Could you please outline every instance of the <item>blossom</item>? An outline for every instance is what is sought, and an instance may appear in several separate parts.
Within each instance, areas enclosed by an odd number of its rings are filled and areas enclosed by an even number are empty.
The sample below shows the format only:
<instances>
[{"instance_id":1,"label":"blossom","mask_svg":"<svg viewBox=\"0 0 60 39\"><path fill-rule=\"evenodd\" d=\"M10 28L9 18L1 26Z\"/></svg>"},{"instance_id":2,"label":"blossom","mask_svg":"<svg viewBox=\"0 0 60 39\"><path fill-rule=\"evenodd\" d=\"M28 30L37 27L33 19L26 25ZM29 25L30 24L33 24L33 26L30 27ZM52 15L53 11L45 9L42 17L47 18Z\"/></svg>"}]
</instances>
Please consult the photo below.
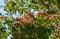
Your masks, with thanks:
<instances>
[{"instance_id":1,"label":"blossom","mask_svg":"<svg viewBox=\"0 0 60 39\"><path fill-rule=\"evenodd\" d=\"M35 21L33 19L29 19L27 23L31 23Z\"/></svg>"},{"instance_id":2,"label":"blossom","mask_svg":"<svg viewBox=\"0 0 60 39\"><path fill-rule=\"evenodd\" d=\"M31 17L27 15L25 16L24 17L24 18L29 19L31 19Z\"/></svg>"},{"instance_id":3,"label":"blossom","mask_svg":"<svg viewBox=\"0 0 60 39\"><path fill-rule=\"evenodd\" d=\"M15 19L18 21L23 19L24 18L18 17Z\"/></svg>"},{"instance_id":4,"label":"blossom","mask_svg":"<svg viewBox=\"0 0 60 39\"><path fill-rule=\"evenodd\" d=\"M16 18L17 23L18 22L20 22L15 24L17 25L21 25L26 23L30 23L34 22L34 19L31 17L27 15L19 17ZM17 20L18 20L18 21L17 22Z\"/></svg>"},{"instance_id":5,"label":"blossom","mask_svg":"<svg viewBox=\"0 0 60 39\"><path fill-rule=\"evenodd\" d=\"M25 22L26 21L22 20L18 23L20 23L20 25L24 24Z\"/></svg>"},{"instance_id":6,"label":"blossom","mask_svg":"<svg viewBox=\"0 0 60 39\"><path fill-rule=\"evenodd\" d=\"M57 14L52 14L49 16L53 17L57 17Z\"/></svg>"},{"instance_id":7,"label":"blossom","mask_svg":"<svg viewBox=\"0 0 60 39\"><path fill-rule=\"evenodd\" d=\"M27 13L28 16L33 16L33 12L32 14L29 10Z\"/></svg>"},{"instance_id":8,"label":"blossom","mask_svg":"<svg viewBox=\"0 0 60 39\"><path fill-rule=\"evenodd\" d=\"M58 15L56 14L51 14L50 17L53 21Z\"/></svg>"},{"instance_id":9,"label":"blossom","mask_svg":"<svg viewBox=\"0 0 60 39\"><path fill-rule=\"evenodd\" d=\"M39 16L45 14L45 12L43 11L39 11L37 14L37 16Z\"/></svg>"},{"instance_id":10,"label":"blossom","mask_svg":"<svg viewBox=\"0 0 60 39\"><path fill-rule=\"evenodd\" d=\"M48 18L48 16L44 16L44 20L47 20Z\"/></svg>"},{"instance_id":11,"label":"blossom","mask_svg":"<svg viewBox=\"0 0 60 39\"><path fill-rule=\"evenodd\" d=\"M11 0L6 0L6 2L9 2L13 0Z\"/></svg>"}]
</instances>

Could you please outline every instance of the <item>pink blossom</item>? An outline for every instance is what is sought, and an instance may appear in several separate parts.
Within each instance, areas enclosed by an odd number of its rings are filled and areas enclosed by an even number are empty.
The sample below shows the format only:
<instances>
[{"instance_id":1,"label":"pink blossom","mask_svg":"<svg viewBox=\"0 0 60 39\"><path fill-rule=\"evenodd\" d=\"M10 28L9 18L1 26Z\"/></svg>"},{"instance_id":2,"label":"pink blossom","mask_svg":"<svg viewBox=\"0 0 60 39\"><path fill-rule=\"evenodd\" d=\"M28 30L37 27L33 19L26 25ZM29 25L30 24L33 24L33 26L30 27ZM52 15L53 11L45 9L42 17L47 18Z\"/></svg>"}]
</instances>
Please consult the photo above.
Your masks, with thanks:
<instances>
[{"instance_id":1,"label":"pink blossom","mask_svg":"<svg viewBox=\"0 0 60 39\"><path fill-rule=\"evenodd\" d=\"M44 19L47 20L48 18L48 16L44 16Z\"/></svg>"},{"instance_id":2,"label":"pink blossom","mask_svg":"<svg viewBox=\"0 0 60 39\"><path fill-rule=\"evenodd\" d=\"M37 14L37 16L39 16L45 14L45 12L43 11L39 11Z\"/></svg>"},{"instance_id":3,"label":"pink blossom","mask_svg":"<svg viewBox=\"0 0 60 39\"><path fill-rule=\"evenodd\" d=\"M59 15L56 14L52 14L50 15L51 19L55 20L54 19Z\"/></svg>"}]
</instances>

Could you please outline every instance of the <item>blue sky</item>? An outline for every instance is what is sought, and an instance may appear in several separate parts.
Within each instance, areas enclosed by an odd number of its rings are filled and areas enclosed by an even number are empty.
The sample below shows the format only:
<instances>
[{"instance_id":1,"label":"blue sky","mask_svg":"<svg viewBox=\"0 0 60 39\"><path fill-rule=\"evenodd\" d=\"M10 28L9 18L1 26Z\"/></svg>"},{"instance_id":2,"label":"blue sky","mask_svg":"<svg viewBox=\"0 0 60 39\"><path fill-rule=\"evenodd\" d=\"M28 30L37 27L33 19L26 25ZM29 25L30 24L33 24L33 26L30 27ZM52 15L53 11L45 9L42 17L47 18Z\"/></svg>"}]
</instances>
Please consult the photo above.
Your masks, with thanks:
<instances>
[{"instance_id":1,"label":"blue sky","mask_svg":"<svg viewBox=\"0 0 60 39\"><path fill-rule=\"evenodd\" d=\"M1 12L4 16L5 12L5 10L4 12L3 7L0 7L0 14ZM5 4L4 5L4 0L0 0L0 6L4 6Z\"/></svg>"},{"instance_id":2,"label":"blue sky","mask_svg":"<svg viewBox=\"0 0 60 39\"><path fill-rule=\"evenodd\" d=\"M0 5L4 5L4 0L0 0Z\"/></svg>"}]
</instances>

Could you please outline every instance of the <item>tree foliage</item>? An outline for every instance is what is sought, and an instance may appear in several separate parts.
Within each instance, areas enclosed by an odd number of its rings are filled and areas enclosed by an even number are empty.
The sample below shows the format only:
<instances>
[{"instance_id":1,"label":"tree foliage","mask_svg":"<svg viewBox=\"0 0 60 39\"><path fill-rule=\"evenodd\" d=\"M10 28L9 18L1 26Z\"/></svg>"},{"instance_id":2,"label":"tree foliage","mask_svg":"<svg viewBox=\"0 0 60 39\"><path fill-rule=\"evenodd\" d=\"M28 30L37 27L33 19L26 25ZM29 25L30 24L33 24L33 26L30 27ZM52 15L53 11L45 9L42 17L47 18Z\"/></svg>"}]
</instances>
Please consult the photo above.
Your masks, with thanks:
<instances>
[{"instance_id":1,"label":"tree foliage","mask_svg":"<svg viewBox=\"0 0 60 39\"><path fill-rule=\"evenodd\" d=\"M4 10L8 13L6 14L9 14L9 18L8 16L4 17L3 18L4 24L7 24L8 25L8 29L11 31L7 33L9 33L12 34L13 38L11 39L18 39L16 38L21 39L60 39L60 12L59 14L60 10L60 0L11 0L7 2L5 8L4 6ZM15 11L18 11L20 15L21 16L16 17L16 19L13 19L15 18L11 15L18 13ZM38 14L35 14L35 11L39 11L37 12L36 13ZM3 30L4 29L5 31L5 28L2 29ZM4 39L6 37L2 38ZM7 32L2 32L5 33ZM1 27L0 30L1 31ZM34 11L31 11L32 10ZM36 16L36 17L35 18L35 16Z\"/></svg>"}]
</instances>

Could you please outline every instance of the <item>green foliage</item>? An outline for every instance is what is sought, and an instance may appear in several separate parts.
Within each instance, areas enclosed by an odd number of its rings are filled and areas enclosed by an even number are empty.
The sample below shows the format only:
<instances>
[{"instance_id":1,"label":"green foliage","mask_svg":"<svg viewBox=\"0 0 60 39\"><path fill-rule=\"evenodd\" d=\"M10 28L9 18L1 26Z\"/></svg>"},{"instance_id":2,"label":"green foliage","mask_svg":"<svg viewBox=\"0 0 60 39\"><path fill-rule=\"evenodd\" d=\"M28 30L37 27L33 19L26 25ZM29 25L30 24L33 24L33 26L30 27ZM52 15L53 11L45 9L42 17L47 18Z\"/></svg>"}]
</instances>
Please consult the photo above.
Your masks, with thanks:
<instances>
[{"instance_id":1,"label":"green foliage","mask_svg":"<svg viewBox=\"0 0 60 39\"><path fill-rule=\"evenodd\" d=\"M60 39L59 35L60 35L60 30L57 27L60 26L60 16L59 16L60 14L57 12L60 11L59 9L60 9L60 1L59 0L10 0L9 2L7 2L6 6L4 8L5 11L7 11L10 14L10 18L9 17L3 17L4 20L6 25L7 24L8 25L8 28L10 30L10 32L13 35L13 39L17 39L18 38L18 39L55 39L56 38L56 39ZM34 18L34 16L33 17L31 16L31 19L33 19L34 20L34 22L30 23L31 21L29 22L29 21L27 23L24 23L26 20L30 19L29 17L30 17L29 15L30 15L31 13L29 12L28 16L25 18L21 20L18 16L18 19L19 21L17 21L17 20L12 18L12 16L11 16L12 14L16 13L17 10L22 15L24 14L25 17L27 13L27 11L30 11L31 9L34 9L34 11L37 10L37 11L43 10L42 12L38 12L38 14L39 16L37 16L37 18ZM0 32L2 30L3 33L5 31L5 28L4 27L0 28ZM59 34L57 37L56 32L57 32L57 34ZM20 24L23 23L21 26ZM20 23L20 21L23 21ZM15 25L15 23L18 25ZM43 11L45 11L44 13ZM25 7L24 4L25 4ZM23 18L23 17L20 17ZM45 17L45 16L47 16ZM27 19L25 20L25 19ZM34 13L34 12L33 13ZM58 30L59 30L59 31ZM3 36L2 37L3 37ZM55 37L54 37L55 36Z\"/></svg>"},{"instance_id":2,"label":"green foliage","mask_svg":"<svg viewBox=\"0 0 60 39\"><path fill-rule=\"evenodd\" d=\"M1 25L3 24L1 22L0 24L0 39L6 39L7 38L6 27Z\"/></svg>"}]
</instances>

